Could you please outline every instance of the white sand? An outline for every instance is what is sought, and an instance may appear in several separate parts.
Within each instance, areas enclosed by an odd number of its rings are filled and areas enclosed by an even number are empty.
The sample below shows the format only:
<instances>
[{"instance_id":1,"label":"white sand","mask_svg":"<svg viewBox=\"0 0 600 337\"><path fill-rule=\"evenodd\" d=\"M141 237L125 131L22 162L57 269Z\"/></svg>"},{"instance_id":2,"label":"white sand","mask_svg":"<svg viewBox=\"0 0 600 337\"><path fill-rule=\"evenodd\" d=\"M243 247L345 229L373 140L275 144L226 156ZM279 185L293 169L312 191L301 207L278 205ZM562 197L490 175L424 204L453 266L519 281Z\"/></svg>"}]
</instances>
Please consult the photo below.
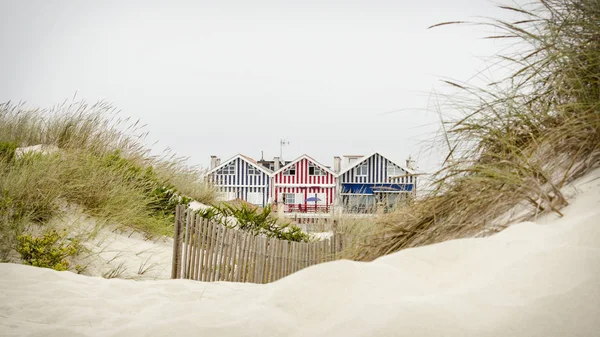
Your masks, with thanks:
<instances>
[{"instance_id":1,"label":"white sand","mask_svg":"<svg viewBox=\"0 0 600 337\"><path fill-rule=\"evenodd\" d=\"M86 267L84 274L93 276L116 277L124 279L146 280L167 279L171 278L172 253L173 249L172 244L174 239L168 238L146 239L140 232L122 232L113 227L104 227L96 237L82 244L90 250L79 258L71 264L80 264Z\"/></svg>"},{"instance_id":2,"label":"white sand","mask_svg":"<svg viewBox=\"0 0 600 337\"><path fill-rule=\"evenodd\" d=\"M382 336L599 336L600 330L600 178L579 184L579 195L564 211L565 217L548 216L536 223L517 224L494 237L456 240L425 247L410 249L367 263L340 261L313 266L268 285L213 283L179 280L150 281L110 280L13 264L0 264L0 335L7 336Z\"/></svg>"}]
</instances>

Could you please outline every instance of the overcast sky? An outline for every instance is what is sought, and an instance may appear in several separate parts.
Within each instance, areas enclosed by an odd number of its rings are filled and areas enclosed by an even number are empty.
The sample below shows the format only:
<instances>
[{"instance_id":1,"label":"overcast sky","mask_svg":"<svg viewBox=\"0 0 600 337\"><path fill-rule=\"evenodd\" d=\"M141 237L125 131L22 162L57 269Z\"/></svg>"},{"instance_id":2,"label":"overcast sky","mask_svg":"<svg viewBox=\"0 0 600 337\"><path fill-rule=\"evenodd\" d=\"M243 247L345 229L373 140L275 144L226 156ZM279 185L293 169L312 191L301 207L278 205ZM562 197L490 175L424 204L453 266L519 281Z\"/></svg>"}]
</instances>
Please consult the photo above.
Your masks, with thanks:
<instances>
[{"instance_id":1,"label":"overcast sky","mask_svg":"<svg viewBox=\"0 0 600 337\"><path fill-rule=\"evenodd\" d=\"M334 155L363 154L378 151L402 162L410 155L417 158L420 169L431 170L435 159L421 149L424 141L433 136L438 127L431 92L450 90L439 79L448 78L465 81L487 66L483 59L500 49L498 42L483 39L490 30L469 26L448 26L427 30L428 26L444 21L473 19L477 16L507 17L493 2L483 0L361 1L0 1L0 101L26 101L29 106L48 107L76 96L87 101L107 100L121 111L121 116L141 119L150 133L148 144L158 140L157 150L169 147L195 164L208 166L211 153L225 159L239 152L259 159L262 149L267 159L279 155L279 140L285 137L291 144L283 149L284 159L292 159L305 153L330 166Z\"/></svg>"}]
</instances>

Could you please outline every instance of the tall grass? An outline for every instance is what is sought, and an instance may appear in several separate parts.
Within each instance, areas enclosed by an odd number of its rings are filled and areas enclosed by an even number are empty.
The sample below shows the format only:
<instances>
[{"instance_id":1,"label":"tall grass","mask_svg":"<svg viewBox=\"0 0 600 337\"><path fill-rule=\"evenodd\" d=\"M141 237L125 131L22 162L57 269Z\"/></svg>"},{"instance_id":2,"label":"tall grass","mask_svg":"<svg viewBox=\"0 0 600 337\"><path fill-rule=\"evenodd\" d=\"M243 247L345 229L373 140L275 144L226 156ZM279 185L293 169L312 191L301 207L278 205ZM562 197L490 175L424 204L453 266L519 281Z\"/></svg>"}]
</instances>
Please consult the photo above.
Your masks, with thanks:
<instances>
[{"instance_id":1,"label":"tall grass","mask_svg":"<svg viewBox=\"0 0 600 337\"><path fill-rule=\"evenodd\" d=\"M568 204L559 190L567 183L598 166L600 159L600 2L587 0L543 0L520 7L500 6L523 17L514 22L491 19L483 22L461 23L495 28L499 33L487 38L513 40L518 52L508 55L500 55L502 64L517 70L505 79L481 88L473 87L463 83L447 82L461 91L450 103L461 111L461 118L445 121L444 143L448 144L448 155L441 170L435 174L431 193L389 215L380 217L375 234L369 235L364 245L349 257L366 261L405 248L438 242L449 239L474 236L483 231L493 232L504 229L511 219L504 215L517 208L521 211L519 221L547 212L561 214L560 209ZM455 23L436 24L432 29L437 27Z\"/></svg>"},{"instance_id":2,"label":"tall grass","mask_svg":"<svg viewBox=\"0 0 600 337\"><path fill-rule=\"evenodd\" d=\"M9 102L0 104L0 144L4 144L0 153L0 232L2 239L0 245L5 255L15 242L15 237L28 224L44 225L51 219L59 215L71 204L82 207L87 214L107 223L117 224L143 231L150 236L171 234L173 219L172 213L177 203L184 203L190 198L203 202L213 202L215 194L214 190L200 181L202 172L186 165L183 159L172 156L152 157L150 151L142 142L144 136L138 124L118 119L116 111L106 103L90 105L84 102L66 103L50 109L25 109L23 105L14 105ZM20 154L18 148L40 144L55 146L58 150L49 154L35 153Z\"/></svg>"}]
</instances>

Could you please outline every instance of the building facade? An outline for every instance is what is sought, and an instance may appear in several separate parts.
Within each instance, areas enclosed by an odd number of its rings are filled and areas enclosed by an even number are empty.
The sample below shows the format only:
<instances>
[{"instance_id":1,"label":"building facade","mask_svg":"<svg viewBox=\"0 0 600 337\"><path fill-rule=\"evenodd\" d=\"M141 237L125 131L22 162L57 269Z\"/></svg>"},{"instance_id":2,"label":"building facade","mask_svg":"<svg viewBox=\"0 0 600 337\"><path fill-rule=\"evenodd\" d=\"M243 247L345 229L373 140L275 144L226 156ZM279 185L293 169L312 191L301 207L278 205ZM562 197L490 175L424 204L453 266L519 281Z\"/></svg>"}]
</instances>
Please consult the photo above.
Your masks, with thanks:
<instances>
[{"instance_id":1,"label":"building facade","mask_svg":"<svg viewBox=\"0 0 600 337\"><path fill-rule=\"evenodd\" d=\"M345 212L356 213L373 213L380 207L387 209L391 208L414 194L416 189L416 174L411 170L401 166L378 153L374 153L363 157L355 156L345 156L347 167L343 168L338 175L339 195L339 202Z\"/></svg>"},{"instance_id":2,"label":"building facade","mask_svg":"<svg viewBox=\"0 0 600 337\"><path fill-rule=\"evenodd\" d=\"M215 156L211 156L211 168L207 173L207 181L214 185L218 190L220 194L221 200L227 201L238 199L244 200L257 206L264 207L270 203L271 189L271 177L272 171L260 165L253 159L242 154L238 154L221 164L220 159Z\"/></svg>"},{"instance_id":3,"label":"building facade","mask_svg":"<svg viewBox=\"0 0 600 337\"><path fill-rule=\"evenodd\" d=\"M289 163L273 173L273 199L278 205L278 207L284 207L284 212L329 212L331 207L335 201L337 190L336 174L328 168L307 155L304 155Z\"/></svg>"}]
</instances>

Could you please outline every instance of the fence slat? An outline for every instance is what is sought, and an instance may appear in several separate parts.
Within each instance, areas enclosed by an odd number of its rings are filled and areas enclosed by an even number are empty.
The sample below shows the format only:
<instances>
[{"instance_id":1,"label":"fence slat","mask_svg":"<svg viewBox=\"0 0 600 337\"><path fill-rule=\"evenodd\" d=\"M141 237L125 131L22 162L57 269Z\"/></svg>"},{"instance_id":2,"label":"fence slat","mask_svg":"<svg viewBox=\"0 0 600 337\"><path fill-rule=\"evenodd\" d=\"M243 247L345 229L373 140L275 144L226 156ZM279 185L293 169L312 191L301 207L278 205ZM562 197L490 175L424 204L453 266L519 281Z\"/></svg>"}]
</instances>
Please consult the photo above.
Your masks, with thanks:
<instances>
[{"instance_id":1,"label":"fence slat","mask_svg":"<svg viewBox=\"0 0 600 337\"><path fill-rule=\"evenodd\" d=\"M198 280L201 263L202 253L203 249L201 244L202 236L201 237L203 227L202 222L202 218L198 215L195 222L196 224L196 235L197 239L196 246L196 267L194 273L193 279Z\"/></svg>"},{"instance_id":2,"label":"fence slat","mask_svg":"<svg viewBox=\"0 0 600 337\"><path fill-rule=\"evenodd\" d=\"M267 251L267 247L268 237L261 237L261 254L259 260L259 282L257 283L265 283L265 267Z\"/></svg>"},{"instance_id":3,"label":"fence slat","mask_svg":"<svg viewBox=\"0 0 600 337\"><path fill-rule=\"evenodd\" d=\"M271 239L269 239L269 243L268 250L267 255L268 253L267 265L267 269L266 273L267 273L265 280L265 284L273 281L273 268L275 265L273 262L273 258L275 250L275 240Z\"/></svg>"},{"instance_id":4,"label":"fence slat","mask_svg":"<svg viewBox=\"0 0 600 337\"><path fill-rule=\"evenodd\" d=\"M255 282L255 278L254 276L255 272L256 258L256 236L252 234L251 239L251 243L249 247L248 260L247 270L246 277L246 282Z\"/></svg>"},{"instance_id":5,"label":"fence slat","mask_svg":"<svg viewBox=\"0 0 600 337\"><path fill-rule=\"evenodd\" d=\"M225 227L224 230L221 248L220 250L219 261L219 265L218 272L216 277L216 281L224 280L223 279L226 265L225 264L225 260L227 252L228 244L228 238L231 231L228 227Z\"/></svg>"},{"instance_id":6,"label":"fence slat","mask_svg":"<svg viewBox=\"0 0 600 337\"><path fill-rule=\"evenodd\" d=\"M253 251L255 243L256 236L252 235L250 237L250 243L248 247L248 253L247 251L246 262L247 260L244 282L252 282L254 281L250 279L250 276L252 276L253 272L254 259L253 258Z\"/></svg>"},{"instance_id":7,"label":"fence slat","mask_svg":"<svg viewBox=\"0 0 600 337\"><path fill-rule=\"evenodd\" d=\"M284 260L283 251L284 247L284 243L282 240L278 240L278 257L279 255L278 264L278 270L277 279L281 279L283 274L283 268Z\"/></svg>"},{"instance_id":8,"label":"fence slat","mask_svg":"<svg viewBox=\"0 0 600 337\"><path fill-rule=\"evenodd\" d=\"M241 271L243 262L244 250L246 244L247 234L242 232L240 232L240 241L238 245L239 247L237 254L236 263L236 270L234 282L240 282Z\"/></svg>"},{"instance_id":9,"label":"fence slat","mask_svg":"<svg viewBox=\"0 0 600 337\"><path fill-rule=\"evenodd\" d=\"M210 273L212 265L212 258L214 243L213 245L213 240L215 229L215 224L211 222L208 222L207 225L209 226L209 230L207 238L207 254L206 252L207 258L205 262L205 268L204 272L203 281L209 281L210 279Z\"/></svg>"},{"instance_id":10,"label":"fence slat","mask_svg":"<svg viewBox=\"0 0 600 337\"><path fill-rule=\"evenodd\" d=\"M248 255L251 243L252 235L249 233L245 233L245 236L243 254L241 258L242 262L242 267L240 271L240 275L239 282L245 282L246 277L247 273L247 269L249 262L247 257Z\"/></svg>"},{"instance_id":11,"label":"fence slat","mask_svg":"<svg viewBox=\"0 0 600 337\"><path fill-rule=\"evenodd\" d=\"M201 248L200 245L200 238L199 234L200 226L201 224L199 220L201 219L200 215L196 214L194 220L194 229L193 233L194 239L194 252L193 259L194 261L193 266L193 270L191 275L191 279L197 280L198 267L199 263L199 253Z\"/></svg>"},{"instance_id":12,"label":"fence slat","mask_svg":"<svg viewBox=\"0 0 600 337\"><path fill-rule=\"evenodd\" d=\"M195 213L191 211L190 212L190 219L189 232L190 240L189 238L190 246L189 250L190 252L190 257L188 261L188 267L187 269L188 279L193 279L194 257L195 259L195 234L194 236L195 228Z\"/></svg>"},{"instance_id":13,"label":"fence slat","mask_svg":"<svg viewBox=\"0 0 600 337\"><path fill-rule=\"evenodd\" d=\"M219 224L215 224L216 228L216 235L214 235L215 244L214 245L214 249L212 255L212 265L209 282L210 281L215 281L215 276L218 269L218 255L220 250L221 242L224 226L223 226Z\"/></svg>"},{"instance_id":14,"label":"fence slat","mask_svg":"<svg viewBox=\"0 0 600 337\"><path fill-rule=\"evenodd\" d=\"M278 252L279 244L279 240L273 240L273 262L272 260L273 266L273 270L272 274L271 281L273 281L277 280L278 270L279 253Z\"/></svg>"},{"instance_id":15,"label":"fence slat","mask_svg":"<svg viewBox=\"0 0 600 337\"><path fill-rule=\"evenodd\" d=\"M208 245L207 240L209 232L208 220L203 218L201 222L202 231L200 244L202 257L199 262L199 271L198 280L203 281L205 272L208 253L207 246Z\"/></svg>"},{"instance_id":16,"label":"fence slat","mask_svg":"<svg viewBox=\"0 0 600 337\"><path fill-rule=\"evenodd\" d=\"M173 246L172 265L172 269L171 278L174 279L179 278L178 269L181 262L179 257L180 257L181 246L180 245L180 215L182 208L181 204L176 207L176 212L174 224L174 235Z\"/></svg>"},{"instance_id":17,"label":"fence slat","mask_svg":"<svg viewBox=\"0 0 600 337\"><path fill-rule=\"evenodd\" d=\"M257 236L254 237L253 254L253 263L252 282L255 283L260 283L258 282L259 276L259 271L260 249L260 241L261 237Z\"/></svg>"},{"instance_id":18,"label":"fence slat","mask_svg":"<svg viewBox=\"0 0 600 337\"><path fill-rule=\"evenodd\" d=\"M237 268L236 268L238 249L240 242L240 240L241 232L235 230L234 235L233 242L231 251L229 267L230 269L228 279L228 281L235 281L235 273Z\"/></svg>"},{"instance_id":19,"label":"fence slat","mask_svg":"<svg viewBox=\"0 0 600 337\"><path fill-rule=\"evenodd\" d=\"M290 274L295 272L295 268L296 264L295 265L296 260L296 256L295 255L296 251L295 248L297 243L295 242L291 242L290 245L291 249L290 260Z\"/></svg>"}]
</instances>

